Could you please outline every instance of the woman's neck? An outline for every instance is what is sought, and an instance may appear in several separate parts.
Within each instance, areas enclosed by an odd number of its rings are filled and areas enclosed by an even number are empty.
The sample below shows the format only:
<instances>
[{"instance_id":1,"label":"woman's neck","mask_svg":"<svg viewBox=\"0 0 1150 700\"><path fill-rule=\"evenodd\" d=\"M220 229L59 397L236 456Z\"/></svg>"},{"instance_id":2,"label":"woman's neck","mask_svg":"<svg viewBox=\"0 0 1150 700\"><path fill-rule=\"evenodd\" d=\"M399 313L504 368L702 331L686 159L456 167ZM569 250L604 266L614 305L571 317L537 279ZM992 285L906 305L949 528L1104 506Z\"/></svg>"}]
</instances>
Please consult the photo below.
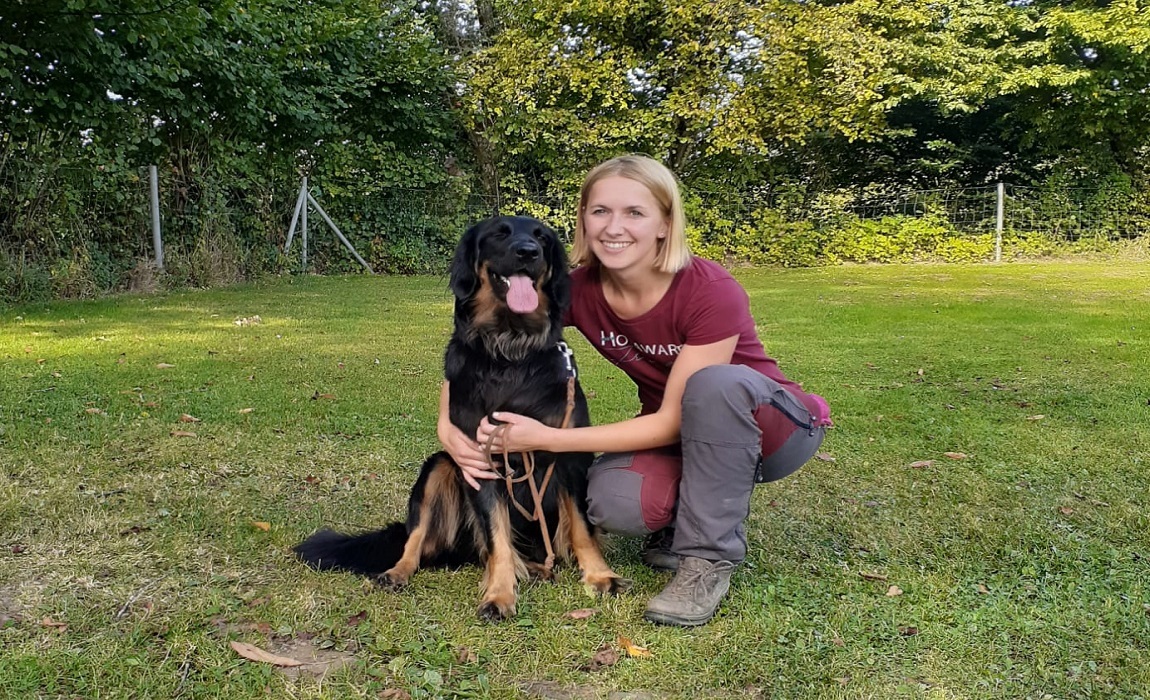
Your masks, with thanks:
<instances>
[{"instance_id":1,"label":"woman's neck","mask_svg":"<svg viewBox=\"0 0 1150 700\"><path fill-rule=\"evenodd\" d=\"M614 313L620 317L625 319L638 317L654 308L665 295L670 287L675 275L653 269L645 270L640 273L604 270L600 268L600 278L605 298Z\"/></svg>"}]
</instances>

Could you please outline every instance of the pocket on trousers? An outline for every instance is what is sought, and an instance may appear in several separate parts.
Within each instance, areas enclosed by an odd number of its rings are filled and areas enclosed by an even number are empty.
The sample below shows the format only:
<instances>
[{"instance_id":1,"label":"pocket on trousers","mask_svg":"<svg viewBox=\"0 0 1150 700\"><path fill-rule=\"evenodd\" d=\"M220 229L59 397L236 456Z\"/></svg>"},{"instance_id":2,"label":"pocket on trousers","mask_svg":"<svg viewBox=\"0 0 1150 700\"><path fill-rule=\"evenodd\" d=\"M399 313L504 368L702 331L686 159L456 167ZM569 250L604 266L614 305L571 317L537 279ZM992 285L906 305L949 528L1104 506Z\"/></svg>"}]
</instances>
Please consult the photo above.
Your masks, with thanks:
<instances>
[{"instance_id":1,"label":"pocket on trousers","mask_svg":"<svg viewBox=\"0 0 1150 700\"><path fill-rule=\"evenodd\" d=\"M774 391L770 399L770 403L798 427L809 431L814 427L816 419L801 401L784 389L780 388Z\"/></svg>"}]
</instances>

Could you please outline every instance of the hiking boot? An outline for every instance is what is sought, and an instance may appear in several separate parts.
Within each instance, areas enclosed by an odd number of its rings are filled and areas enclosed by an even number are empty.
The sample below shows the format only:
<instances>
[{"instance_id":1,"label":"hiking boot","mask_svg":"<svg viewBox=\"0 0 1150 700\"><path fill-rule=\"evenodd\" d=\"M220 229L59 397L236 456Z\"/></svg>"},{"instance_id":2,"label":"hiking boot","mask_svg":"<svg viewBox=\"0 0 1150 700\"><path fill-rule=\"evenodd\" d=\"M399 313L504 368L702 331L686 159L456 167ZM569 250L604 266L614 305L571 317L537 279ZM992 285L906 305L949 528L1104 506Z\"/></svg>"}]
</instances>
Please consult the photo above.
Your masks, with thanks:
<instances>
[{"instance_id":1,"label":"hiking boot","mask_svg":"<svg viewBox=\"0 0 1150 700\"><path fill-rule=\"evenodd\" d=\"M647 604L645 619L655 623L687 627L702 625L712 618L729 589L731 575L737 565L728 561L712 561L688 556L681 559L676 575L664 589Z\"/></svg>"},{"instance_id":2,"label":"hiking boot","mask_svg":"<svg viewBox=\"0 0 1150 700\"><path fill-rule=\"evenodd\" d=\"M658 571L676 571L679 566L679 557L672 552L671 548L674 537L674 528L669 526L651 534L646 541L641 556L643 562L652 569Z\"/></svg>"}]
</instances>

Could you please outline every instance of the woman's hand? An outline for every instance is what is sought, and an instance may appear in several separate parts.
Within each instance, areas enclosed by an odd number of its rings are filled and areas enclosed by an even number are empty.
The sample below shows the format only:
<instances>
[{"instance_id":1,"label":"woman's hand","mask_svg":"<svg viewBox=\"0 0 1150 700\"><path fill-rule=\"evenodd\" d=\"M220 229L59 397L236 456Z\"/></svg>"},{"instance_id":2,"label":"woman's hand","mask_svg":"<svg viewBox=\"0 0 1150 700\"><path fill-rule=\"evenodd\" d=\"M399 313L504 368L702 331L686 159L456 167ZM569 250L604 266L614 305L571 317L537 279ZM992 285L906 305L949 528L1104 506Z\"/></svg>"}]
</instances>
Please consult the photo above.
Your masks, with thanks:
<instances>
[{"instance_id":1,"label":"woman's hand","mask_svg":"<svg viewBox=\"0 0 1150 700\"><path fill-rule=\"evenodd\" d=\"M489 417L484 417L480 422L476 438L480 446L484 448L491 439L491 454L497 454L503 452L521 452L553 449L550 439L551 433L554 429L532 418L509 412L495 412L490 416L500 423L492 423Z\"/></svg>"},{"instance_id":2,"label":"woman's hand","mask_svg":"<svg viewBox=\"0 0 1150 700\"><path fill-rule=\"evenodd\" d=\"M480 490L479 480L487 480L501 478L495 472L491 471L481 446L467 436L458 428L450 423L439 426L438 432L440 441L444 448L460 468L463 478L473 489Z\"/></svg>"}]
</instances>

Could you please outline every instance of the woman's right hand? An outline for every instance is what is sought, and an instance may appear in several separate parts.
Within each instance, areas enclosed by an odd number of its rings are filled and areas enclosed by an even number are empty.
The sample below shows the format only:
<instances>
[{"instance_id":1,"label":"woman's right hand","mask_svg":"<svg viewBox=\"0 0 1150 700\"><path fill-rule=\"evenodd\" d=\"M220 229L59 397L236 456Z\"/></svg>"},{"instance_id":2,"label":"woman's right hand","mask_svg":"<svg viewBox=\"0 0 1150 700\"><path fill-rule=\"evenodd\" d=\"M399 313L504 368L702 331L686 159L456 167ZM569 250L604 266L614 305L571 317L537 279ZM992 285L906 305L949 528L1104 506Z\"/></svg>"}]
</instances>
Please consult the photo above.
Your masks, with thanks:
<instances>
[{"instance_id":1,"label":"woman's right hand","mask_svg":"<svg viewBox=\"0 0 1150 700\"><path fill-rule=\"evenodd\" d=\"M500 478L498 474L492 471L479 444L465 434L453 424L439 425L438 434L441 444L459 467L466 482L476 490L480 489L480 480L488 480Z\"/></svg>"}]
</instances>

